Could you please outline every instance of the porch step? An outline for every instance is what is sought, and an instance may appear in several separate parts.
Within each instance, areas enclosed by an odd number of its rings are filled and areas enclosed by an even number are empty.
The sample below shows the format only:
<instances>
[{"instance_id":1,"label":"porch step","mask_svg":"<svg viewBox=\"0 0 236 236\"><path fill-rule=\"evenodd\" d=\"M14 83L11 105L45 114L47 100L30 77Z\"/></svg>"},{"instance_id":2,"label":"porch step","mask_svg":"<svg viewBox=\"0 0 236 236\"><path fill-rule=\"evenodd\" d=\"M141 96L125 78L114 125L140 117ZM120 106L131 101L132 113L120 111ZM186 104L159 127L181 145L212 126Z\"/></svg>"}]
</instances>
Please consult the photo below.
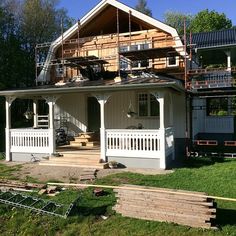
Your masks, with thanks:
<instances>
[{"instance_id":1,"label":"porch step","mask_svg":"<svg viewBox=\"0 0 236 236\"><path fill-rule=\"evenodd\" d=\"M94 141L86 143L87 148L88 147L93 147L101 145L99 144L101 143L97 141Z\"/></svg>"},{"instance_id":2,"label":"porch step","mask_svg":"<svg viewBox=\"0 0 236 236\"><path fill-rule=\"evenodd\" d=\"M74 137L75 140L71 142L82 143L86 143L92 140L91 139L91 138L78 137Z\"/></svg>"},{"instance_id":3,"label":"porch step","mask_svg":"<svg viewBox=\"0 0 236 236\"><path fill-rule=\"evenodd\" d=\"M76 147L80 147L84 146L91 147L99 146L100 143L97 141L81 141L75 140L77 141L72 141L71 140L70 145Z\"/></svg>"},{"instance_id":4,"label":"porch step","mask_svg":"<svg viewBox=\"0 0 236 236\"><path fill-rule=\"evenodd\" d=\"M44 166L53 166L68 167L72 167L85 168L90 169L88 168L95 169L104 169L106 164L106 163L91 164L79 163L68 162L66 161L67 162L62 162L58 163L57 161L53 162L55 161L43 161L39 162L39 165Z\"/></svg>"}]
</instances>

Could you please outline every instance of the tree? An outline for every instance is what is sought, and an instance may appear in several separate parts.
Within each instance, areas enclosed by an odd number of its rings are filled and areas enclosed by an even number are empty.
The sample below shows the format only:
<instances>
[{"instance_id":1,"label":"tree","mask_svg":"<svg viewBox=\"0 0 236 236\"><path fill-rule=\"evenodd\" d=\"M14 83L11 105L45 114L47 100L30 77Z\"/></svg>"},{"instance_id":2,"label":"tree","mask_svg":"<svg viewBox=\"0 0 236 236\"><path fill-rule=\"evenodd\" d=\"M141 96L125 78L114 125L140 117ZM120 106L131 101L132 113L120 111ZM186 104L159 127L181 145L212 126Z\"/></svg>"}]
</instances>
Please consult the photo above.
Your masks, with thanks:
<instances>
[{"instance_id":1,"label":"tree","mask_svg":"<svg viewBox=\"0 0 236 236\"><path fill-rule=\"evenodd\" d=\"M25 0L22 5L22 11L20 20L20 24L22 36L24 40L30 48L34 47L37 43L41 43L55 40L61 33L61 19L63 19L64 25L63 24L64 29L68 29L75 21L67 16L67 12L64 8L57 9L58 0Z\"/></svg>"},{"instance_id":2,"label":"tree","mask_svg":"<svg viewBox=\"0 0 236 236\"><path fill-rule=\"evenodd\" d=\"M206 10L200 11L192 20L190 26L190 30L195 33L200 32L208 32L213 31L230 28L232 27L232 21L226 17L227 16L223 13L221 14L213 10L214 11L209 11L207 8Z\"/></svg>"},{"instance_id":3,"label":"tree","mask_svg":"<svg viewBox=\"0 0 236 236\"><path fill-rule=\"evenodd\" d=\"M173 12L169 11L164 14L164 23L171 26L172 27L176 29L179 35L183 35L184 33L184 19L186 23L186 27L188 33L189 32L189 28L192 20L193 20L193 16L189 14L186 14L186 15L179 12Z\"/></svg>"},{"instance_id":4,"label":"tree","mask_svg":"<svg viewBox=\"0 0 236 236\"><path fill-rule=\"evenodd\" d=\"M0 88L31 86L34 84L35 74L35 44L52 41L58 37L61 33L61 18L63 18L64 26L65 31L72 23L72 19L68 17L65 9L58 9L57 6L58 0L2 0L0 3L0 79ZM45 49L45 55L47 52Z\"/></svg>"},{"instance_id":5,"label":"tree","mask_svg":"<svg viewBox=\"0 0 236 236\"><path fill-rule=\"evenodd\" d=\"M148 7L147 5L147 1L145 0L138 0L138 2L136 6L135 5L135 9L149 16L152 16L152 12L151 11Z\"/></svg>"}]
</instances>

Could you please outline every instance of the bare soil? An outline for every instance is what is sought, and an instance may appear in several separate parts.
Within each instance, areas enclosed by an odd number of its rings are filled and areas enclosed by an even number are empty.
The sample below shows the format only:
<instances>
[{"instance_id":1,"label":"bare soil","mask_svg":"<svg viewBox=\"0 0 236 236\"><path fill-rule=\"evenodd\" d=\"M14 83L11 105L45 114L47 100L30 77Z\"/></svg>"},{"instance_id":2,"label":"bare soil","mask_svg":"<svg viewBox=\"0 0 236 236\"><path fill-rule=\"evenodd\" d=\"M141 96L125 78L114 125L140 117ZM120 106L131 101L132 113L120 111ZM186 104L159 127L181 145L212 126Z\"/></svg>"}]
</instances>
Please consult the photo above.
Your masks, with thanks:
<instances>
[{"instance_id":1,"label":"bare soil","mask_svg":"<svg viewBox=\"0 0 236 236\"><path fill-rule=\"evenodd\" d=\"M55 181L59 181L67 183L79 183L79 178L85 168L73 167L69 167L47 166L41 166L37 163L29 163L9 162L2 161L0 162L9 165L9 166L20 165L22 166L18 172L17 170L14 174L15 177L20 180L26 180L30 182L30 180L35 181L44 182ZM125 168L123 169L103 169L97 171L97 178L101 178L105 176L117 173L126 172L140 173L141 174L147 175L168 174L174 172L171 170L145 169Z\"/></svg>"}]
</instances>

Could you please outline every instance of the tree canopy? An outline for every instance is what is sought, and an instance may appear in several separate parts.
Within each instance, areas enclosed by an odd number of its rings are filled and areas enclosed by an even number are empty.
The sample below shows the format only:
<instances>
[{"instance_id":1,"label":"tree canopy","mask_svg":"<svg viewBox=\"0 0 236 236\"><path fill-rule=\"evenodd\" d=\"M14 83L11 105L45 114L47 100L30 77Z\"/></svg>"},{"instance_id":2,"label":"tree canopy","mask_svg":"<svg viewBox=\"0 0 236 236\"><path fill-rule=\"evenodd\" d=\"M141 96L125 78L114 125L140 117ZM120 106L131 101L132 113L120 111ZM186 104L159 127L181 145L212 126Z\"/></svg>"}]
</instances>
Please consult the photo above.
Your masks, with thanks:
<instances>
[{"instance_id":1,"label":"tree canopy","mask_svg":"<svg viewBox=\"0 0 236 236\"><path fill-rule=\"evenodd\" d=\"M189 14L185 14L178 12L171 12L169 11L164 14L164 21L166 24L171 26L176 29L179 34L182 35L184 34L184 19L186 23L186 29L189 29L191 24L191 22L193 18L193 16Z\"/></svg>"},{"instance_id":2,"label":"tree canopy","mask_svg":"<svg viewBox=\"0 0 236 236\"><path fill-rule=\"evenodd\" d=\"M186 26L187 32L194 32L192 33L205 32L213 31L230 28L232 27L232 21L226 17L227 16L223 13L221 14L215 11L210 11L208 9L201 11L195 15L185 14L177 12L169 12L165 13L164 18L164 22L169 25L175 28L181 36L184 32L184 18L186 21Z\"/></svg>"},{"instance_id":3,"label":"tree canopy","mask_svg":"<svg viewBox=\"0 0 236 236\"><path fill-rule=\"evenodd\" d=\"M152 11L148 8L147 3L147 1L145 0L138 0L138 2L136 6L135 5L135 9L149 16L152 16Z\"/></svg>"},{"instance_id":4,"label":"tree canopy","mask_svg":"<svg viewBox=\"0 0 236 236\"><path fill-rule=\"evenodd\" d=\"M193 32L206 32L213 31L230 28L232 27L232 21L226 17L227 16L223 13L221 14L213 10L214 11L210 11L207 9L202 11L201 11L193 18L191 22L190 29Z\"/></svg>"},{"instance_id":5,"label":"tree canopy","mask_svg":"<svg viewBox=\"0 0 236 236\"><path fill-rule=\"evenodd\" d=\"M72 25L73 20L67 16L66 10L62 8L60 9L57 8L58 0L2 0L0 3L0 48L1 52L0 57L0 89L4 88L15 87L29 86L33 85L35 77L35 44L52 41L58 37L61 33L61 18L63 18L64 26L65 30Z\"/></svg>"}]
</instances>

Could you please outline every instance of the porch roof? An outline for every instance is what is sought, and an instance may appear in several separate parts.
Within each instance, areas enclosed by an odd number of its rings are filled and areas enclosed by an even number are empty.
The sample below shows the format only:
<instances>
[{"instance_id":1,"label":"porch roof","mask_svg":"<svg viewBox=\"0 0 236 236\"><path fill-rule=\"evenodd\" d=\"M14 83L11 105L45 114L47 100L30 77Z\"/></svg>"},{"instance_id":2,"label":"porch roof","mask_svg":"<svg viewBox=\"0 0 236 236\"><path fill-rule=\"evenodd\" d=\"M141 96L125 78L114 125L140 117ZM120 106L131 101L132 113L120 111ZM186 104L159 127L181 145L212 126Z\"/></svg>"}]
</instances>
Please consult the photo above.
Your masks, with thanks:
<instances>
[{"instance_id":1,"label":"porch roof","mask_svg":"<svg viewBox=\"0 0 236 236\"><path fill-rule=\"evenodd\" d=\"M25 97L32 96L53 95L57 95L69 93L87 92L92 93L97 93L101 92L103 93L110 92L134 90L141 90L145 89L152 90L164 88L170 88L176 91L180 92L184 92L184 88L181 82L177 80L166 77L147 74L144 73L142 77L125 79L120 82L116 82L113 80L103 80L91 81L71 82L65 83L60 86L54 85L48 85L26 88L8 90L4 90L0 91L0 96L10 96Z\"/></svg>"}]
</instances>

